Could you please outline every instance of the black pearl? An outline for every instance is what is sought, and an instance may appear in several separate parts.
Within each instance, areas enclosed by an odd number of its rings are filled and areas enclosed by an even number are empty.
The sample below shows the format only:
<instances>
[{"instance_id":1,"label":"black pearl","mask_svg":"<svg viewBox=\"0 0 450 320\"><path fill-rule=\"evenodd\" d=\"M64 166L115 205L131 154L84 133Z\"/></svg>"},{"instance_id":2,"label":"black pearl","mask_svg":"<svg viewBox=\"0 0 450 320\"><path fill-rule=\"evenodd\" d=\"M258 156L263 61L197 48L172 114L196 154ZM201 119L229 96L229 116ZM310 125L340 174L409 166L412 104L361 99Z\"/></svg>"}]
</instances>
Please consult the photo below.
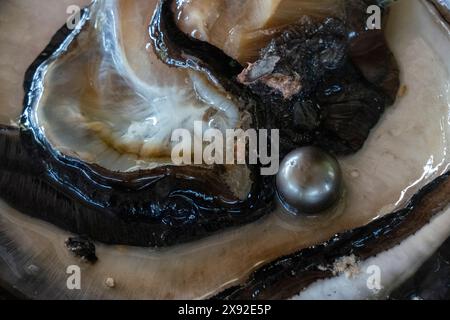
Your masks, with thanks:
<instances>
[{"instance_id":1,"label":"black pearl","mask_svg":"<svg viewBox=\"0 0 450 320\"><path fill-rule=\"evenodd\" d=\"M336 158L328 153L316 147L304 147L295 150L287 155L282 162L276 180L278 195L281 202L286 209L295 214L318 214L332 207L338 201L341 196L343 187L343 181L341 168Z\"/></svg>"}]
</instances>

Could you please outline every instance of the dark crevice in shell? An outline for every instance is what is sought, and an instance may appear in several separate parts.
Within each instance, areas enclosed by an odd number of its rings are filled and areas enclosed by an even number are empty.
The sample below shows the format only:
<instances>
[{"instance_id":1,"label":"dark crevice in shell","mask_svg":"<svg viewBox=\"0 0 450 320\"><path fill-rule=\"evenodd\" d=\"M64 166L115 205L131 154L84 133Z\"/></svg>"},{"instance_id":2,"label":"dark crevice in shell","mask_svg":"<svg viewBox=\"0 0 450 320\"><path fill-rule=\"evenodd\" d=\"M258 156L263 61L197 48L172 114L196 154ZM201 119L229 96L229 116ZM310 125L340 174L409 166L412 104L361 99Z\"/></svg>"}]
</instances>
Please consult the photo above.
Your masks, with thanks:
<instances>
[{"instance_id":1,"label":"dark crevice in shell","mask_svg":"<svg viewBox=\"0 0 450 320\"><path fill-rule=\"evenodd\" d=\"M96 251L95 244L86 237L80 236L75 237L69 237L65 242L66 247L74 256L79 258L83 261L88 262L93 264L97 262L98 258L96 255Z\"/></svg>"},{"instance_id":2,"label":"dark crevice in shell","mask_svg":"<svg viewBox=\"0 0 450 320\"><path fill-rule=\"evenodd\" d=\"M289 256L282 257L268 264L252 274L245 284L228 289L216 297L222 299L285 299L293 297L316 281L332 277L333 264L338 258L347 256L354 255L360 260L364 260L396 246L408 237L415 234L420 228L428 223L437 214L446 208L450 203L450 171L420 190L412 199L405 208L377 220L363 227L339 234L323 244L302 250ZM324 267L328 268L324 272Z\"/></svg>"}]
</instances>

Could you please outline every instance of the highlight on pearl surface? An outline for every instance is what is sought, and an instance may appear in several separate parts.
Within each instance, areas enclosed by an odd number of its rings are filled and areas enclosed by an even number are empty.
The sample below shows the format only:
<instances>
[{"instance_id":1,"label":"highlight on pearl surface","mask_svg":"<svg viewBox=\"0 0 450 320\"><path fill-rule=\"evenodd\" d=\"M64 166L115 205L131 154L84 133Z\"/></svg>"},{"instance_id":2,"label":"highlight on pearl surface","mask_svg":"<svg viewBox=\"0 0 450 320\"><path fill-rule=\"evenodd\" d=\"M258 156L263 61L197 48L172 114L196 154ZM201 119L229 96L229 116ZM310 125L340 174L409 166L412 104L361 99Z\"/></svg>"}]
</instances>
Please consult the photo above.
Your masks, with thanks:
<instances>
[{"instance_id":1,"label":"highlight on pearl surface","mask_svg":"<svg viewBox=\"0 0 450 320\"><path fill-rule=\"evenodd\" d=\"M332 207L339 199L342 193L343 185L343 181L341 168L336 158L328 153L316 147L304 147L295 150L288 154L282 161L276 180L277 189L279 200L287 210L294 214L302 214L311 215L320 213Z\"/></svg>"}]
</instances>

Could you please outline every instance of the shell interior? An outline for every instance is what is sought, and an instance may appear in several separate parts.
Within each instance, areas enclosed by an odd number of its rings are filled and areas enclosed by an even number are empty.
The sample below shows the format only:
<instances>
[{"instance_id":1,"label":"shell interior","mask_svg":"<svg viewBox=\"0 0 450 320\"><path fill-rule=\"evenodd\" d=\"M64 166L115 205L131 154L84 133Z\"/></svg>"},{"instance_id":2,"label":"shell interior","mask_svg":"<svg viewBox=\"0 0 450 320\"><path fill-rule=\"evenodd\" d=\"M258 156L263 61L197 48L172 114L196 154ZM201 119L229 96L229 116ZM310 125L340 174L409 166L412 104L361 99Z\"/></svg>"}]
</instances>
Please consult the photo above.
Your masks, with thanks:
<instances>
[{"instance_id":1,"label":"shell interior","mask_svg":"<svg viewBox=\"0 0 450 320\"><path fill-rule=\"evenodd\" d=\"M400 64L403 84L408 90L386 113L360 153L340 159L346 182L346 200L326 215L316 218L291 219L279 208L262 220L194 243L158 250L96 244L99 260L95 266L82 264L83 290L71 291L66 288L67 267L80 262L65 250L64 243L67 233L46 223L24 216L0 200L0 272L3 281L28 297L52 298L208 298L226 288L244 281L251 272L260 266L277 258L325 241L337 233L362 226L402 207L421 188L449 170L450 124L450 64L447 56L450 51L449 32L423 2L402 0L393 6L386 30L387 39ZM153 78L151 71L166 67L152 58L152 53L146 50L146 39L140 38L141 32L131 32L151 18L156 1L138 0L131 1L107 1L102 11L91 19L97 23L99 38L92 47L84 45L81 38L77 49L83 54L75 56L70 54L48 67L47 74L53 85L44 89L37 113L46 135L61 152L77 152L79 156L113 169L126 171L141 165L139 159L144 158L144 167L154 164L154 155L160 155L173 121L179 123L190 117L201 119L211 105L194 89L199 78L184 71L182 76ZM151 132L155 126L153 116L160 123L172 123L149 138L141 132ZM104 14L124 22L106 26L101 22ZM116 142L114 154L102 153L112 136ZM114 278L117 286L111 291L103 283L108 277ZM85 111L79 98L81 93L94 108ZM237 127L234 116L223 116L220 120ZM91 74L98 82L84 83L85 74ZM72 74L71 78L58 71L62 66ZM102 94L107 95L107 103L97 102ZM126 37L112 37L113 32L130 35ZM157 99L180 99L166 104ZM14 113L2 112L2 120L6 119ZM173 87L181 88L172 96ZM113 53L109 49L116 47L121 48ZM98 117L109 121L98 123ZM85 38L95 36L86 32ZM117 91L121 92L120 97L113 95ZM123 152L125 146L132 148Z\"/></svg>"}]
</instances>

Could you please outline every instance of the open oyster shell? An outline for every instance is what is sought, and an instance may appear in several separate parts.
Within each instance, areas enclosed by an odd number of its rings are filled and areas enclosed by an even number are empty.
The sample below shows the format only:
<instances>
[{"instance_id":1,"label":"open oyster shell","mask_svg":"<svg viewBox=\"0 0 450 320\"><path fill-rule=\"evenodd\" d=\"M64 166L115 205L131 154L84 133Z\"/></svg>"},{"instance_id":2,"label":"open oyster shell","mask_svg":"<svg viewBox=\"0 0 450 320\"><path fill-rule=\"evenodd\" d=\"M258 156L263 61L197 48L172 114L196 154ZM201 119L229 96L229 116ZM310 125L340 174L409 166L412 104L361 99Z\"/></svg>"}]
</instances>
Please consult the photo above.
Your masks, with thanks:
<instances>
[{"instance_id":1,"label":"open oyster shell","mask_svg":"<svg viewBox=\"0 0 450 320\"><path fill-rule=\"evenodd\" d=\"M270 180L259 176L257 165L220 166L216 165L172 166L171 153L176 142L172 142L172 132L181 127L193 133L194 146L200 138L194 128L195 120L205 127L221 131L258 126L258 119L251 110L251 102L237 96L231 96L219 84L207 81L207 75L199 71L170 68L159 61L154 53L146 50L145 25L152 13L157 1L133 4L121 1L98 1L82 12L81 21L73 31L64 26L27 72L25 84L27 94L20 132L5 127L2 145L5 151L2 189L5 197L21 203L21 209L36 217L44 219L78 234L84 234L106 243L148 246L166 246L203 237L218 230L252 221L267 213L272 207L272 192L267 186ZM20 202L24 189L37 191L33 196L34 201ZM138 20L133 20L140 5L147 15ZM16 157L21 157L20 169L14 164ZM125 37L124 34L135 34L143 36ZM23 187L13 181L23 181Z\"/></svg>"},{"instance_id":2,"label":"open oyster shell","mask_svg":"<svg viewBox=\"0 0 450 320\"><path fill-rule=\"evenodd\" d=\"M409 89L384 116L360 152L340 159L347 181L346 199L334 210L327 215L313 219L289 219L279 208L262 220L193 243L166 249L148 249L96 244L99 261L94 265L82 265L83 283L82 291L68 291L66 285L66 267L79 262L64 249L64 241L70 234L48 224L21 214L2 201L0 220L2 259L0 266L1 281L28 297L49 298L206 298L214 296L227 289L218 296L229 298L262 298L291 297L303 291L303 297L326 298L338 284L349 284L348 290L339 291L344 298L374 296L373 292L354 283L365 283L364 274L352 279L342 275L327 281L313 281L333 277L333 269L340 258L352 256L356 259L354 264L363 270L366 265L377 264L386 272L384 289L377 294L382 298L403 278L414 271L443 241L450 233L450 213L447 208L449 197L448 169L449 99L448 93L450 68L445 57L449 49L449 33L436 14L425 2L404 0L393 6L386 33L390 46L399 62L402 73L402 81ZM135 1L131 8L151 13L153 9L148 1ZM106 277L114 277L118 286L112 290L103 285ZM412 30L411 20L422 28ZM407 258L397 259L401 253L407 253ZM253 271L263 265L262 269L251 275ZM331 239L323 245L317 245Z\"/></svg>"}]
</instances>

